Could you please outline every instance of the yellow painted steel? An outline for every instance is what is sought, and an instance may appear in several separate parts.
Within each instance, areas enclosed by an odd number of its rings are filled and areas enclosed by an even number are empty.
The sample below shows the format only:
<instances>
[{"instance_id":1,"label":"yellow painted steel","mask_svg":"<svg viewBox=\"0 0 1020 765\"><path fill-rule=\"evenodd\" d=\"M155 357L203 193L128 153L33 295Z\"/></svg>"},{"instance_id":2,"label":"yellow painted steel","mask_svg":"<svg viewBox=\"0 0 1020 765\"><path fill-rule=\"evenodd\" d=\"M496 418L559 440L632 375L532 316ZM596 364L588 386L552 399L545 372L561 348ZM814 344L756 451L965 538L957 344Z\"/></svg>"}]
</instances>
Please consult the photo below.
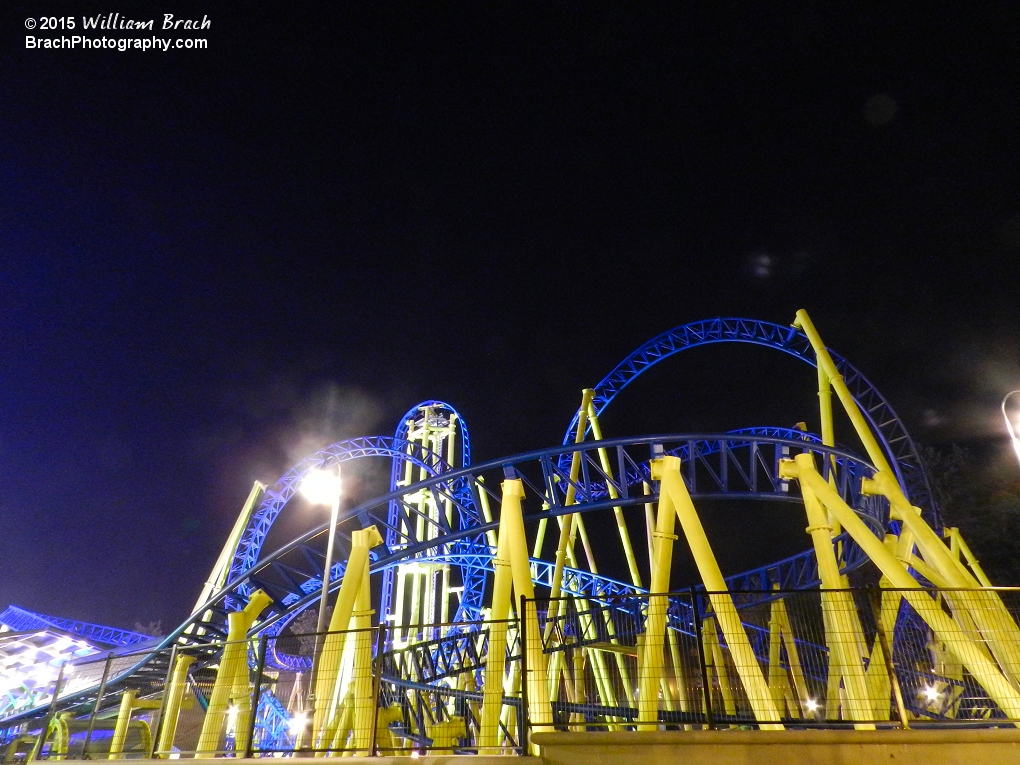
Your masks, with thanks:
<instances>
[{"instance_id":1,"label":"yellow painted steel","mask_svg":"<svg viewBox=\"0 0 1020 765\"><path fill-rule=\"evenodd\" d=\"M664 492L674 506L700 575L707 591L721 629L725 637L737 671L748 697L751 708L762 729L782 729L778 711L773 701L763 674L733 602L692 500L680 472L680 459L673 457L664 457L657 461L653 460L653 479L658 471L660 482L660 508ZM655 545L662 546L666 540L660 534Z\"/></svg>"},{"instance_id":2,"label":"yellow painted steel","mask_svg":"<svg viewBox=\"0 0 1020 765\"><path fill-rule=\"evenodd\" d=\"M109 751L108 759L120 759L126 738L134 703L138 694L138 690L130 689L123 693L114 732Z\"/></svg>"},{"instance_id":3,"label":"yellow painted steel","mask_svg":"<svg viewBox=\"0 0 1020 765\"><path fill-rule=\"evenodd\" d=\"M891 472L890 465L882 449L875 438L823 342L806 311L802 309L796 313L794 326L801 329L807 337L816 355L817 366L824 372L842 404L873 464L880 471Z\"/></svg>"},{"instance_id":4,"label":"yellow painted steel","mask_svg":"<svg viewBox=\"0 0 1020 765\"><path fill-rule=\"evenodd\" d=\"M956 622L928 595L906 569L821 476L812 463L786 460L780 462L780 476L786 479L798 479L802 487L806 485L815 493L829 511L835 513L845 529L888 579L892 587L904 590L903 595L936 635L978 681L1006 714L1014 720L1020 718L1020 693L1000 671L982 652L961 626Z\"/></svg>"},{"instance_id":5,"label":"yellow painted steel","mask_svg":"<svg viewBox=\"0 0 1020 765\"><path fill-rule=\"evenodd\" d=\"M664 644L667 625L668 597L657 593L669 593L675 523L677 515L672 494L663 488L660 492L656 519L654 557L651 563L648 610L643 641L639 642L638 663L639 667L638 720L638 730L658 730L658 693L659 679L664 673ZM679 475L679 457L665 457L652 462L652 478L661 480L664 473L674 468Z\"/></svg>"},{"instance_id":6,"label":"yellow painted steel","mask_svg":"<svg viewBox=\"0 0 1020 765\"><path fill-rule=\"evenodd\" d=\"M213 756L222 749L221 742L224 731L224 723L231 700L237 705L250 704L250 696L246 693L243 698L231 698L242 679L246 688L248 683L247 653L248 649L247 632L261 612L272 602L272 598L262 590L255 590L245 608L228 614L228 633L197 746L196 758Z\"/></svg>"},{"instance_id":7,"label":"yellow painted steel","mask_svg":"<svg viewBox=\"0 0 1020 765\"><path fill-rule=\"evenodd\" d=\"M502 494L492 602L489 623L489 640L483 691L482 718L479 739L480 752L499 750L502 745L499 723L504 685L507 622L511 609L511 592L533 601L534 590L521 504L524 497L523 482L519 479L506 479L501 486ZM537 614L532 608L519 616L527 622L529 669L527 681L529 708L533 725L551 724L552 716Z\"/></svg>"},{"instance_id":8,"label":"yellow painted steel","mask_svg":"<svg viewBox=\"0 0 1020 765\"><path fill-rule=\"evenodd\" d=\"M352 532L352 547L329 626L329 633L322 645L321 654L318 658L313 726L313 743L318 748L326 748L330 739L326 735L327 726L337 714L340 702L346 695L346 685L350 678L339 671L344 654L348 652L348 630L360 624L370 626L371 606L369 572L369 550L384 542L375 525ZM366 631L368 642L353 639L354 667L354 699L363 698L364 687L357 684L366 675L370 684L372 675L371 664L371 633ZM363 728L371 728L371 713L366 713L355 700L355 741L368 745ZM352 617L355 613L359 620L352 625Z\"/></svg>"},{"instance_id":9,"label":"yellow painted steel","mask_svg":"<svg viewBox=\"0 0 1020 765\"><path fill-rule=\"evenodd\" d=\"M980 587L980 578L970 572L959 559L953 556L939 537L923 519L919 509L910 505L884 453L867 424L807 313L802 310L797 313L795 324L803 330L814 350L819 368L824 370L842 403L872 462L878 469L874 477L862 481L862 492L884 495L890 502L893 517L903 522L896 556L901 560L909 560L914 543L918 546L925 561L955 587L968 589ZM973 620L1010 680L1015 684L1020 684L1020 656L1014 647L1020 643L1020 630L995 592L978 592L971 599Z\"/></svg>"},{"instance_id":10,"label":"yellow painted steel","mask_svg":"<svg viewBox=\"0 0 1020 765\"><path fill-rule=\"evenodd\" d=\"M783 699L792 717L803 717L809 696L796 642L784 600L780 598L771 602L769 616L770 655L769 662L769 686L773 689L773 676L779 682L783 695ZM789 674L782 669L780 649L785 647ZM777 707L783 707L774 692Z\"/></svg>"},{"instance_id":11,"label":"yellow painted steel","mask_svg":"<svg viewBox=\"0 0 1020 765\"><path fill-rule=\"evenodd\" d=\"M554 567L550 597L554 600L560 596L562 585L563 569L566 561L568 544L573 534L573 526L576 513L572 513L566 516L564 524L561 526ZM594 394L593 389L584 389L582 396L582 403L578 412L578 422L575 438L575 444L582 443L586 432L588 409ZM574 504L576 493L575 486L579 476L581 455L580 451L575 451L571 457L570 478L570 484L567 489L565 501L565 506Z\"/></svg>"},{"instance_id":12,"label":"yellow painted steel","mask_svg":"<svg viewBox=\"0 0 1020 765\"><path fill-rule=\"evenodd\" d=\"M253 486L209 576L204 584L199 597L192 611L196 611L204 605L212 595L220 590L225 585L234 553L237 548L243 533L255 509L264 497L266 486L256 481Z\"/></svg>"},{"instance_id":13,"label":"yellow painted steel","mask_svg":"<svg viewBox=\"0 0 1020 765\"><path fill-rule=\"evenodd\" d=\"M832 386L828 375L820 364L817 367L819 406L820 410L821 434L822 444L831 447L835 447L835 438L832 403ZM832 537L838 536L841 532L838 522L830 516L828 520ZM830 474L830 482L834 482L835 478L834 472ZM833 457L831 465L834 469L835 460Z\"/></svg>"},{"instance_id":14,"label":"yellow painted steel","mask_svg":"<svg viewBox=\"0 0 1020 765\"><path fill-rule=\"evenodd\" d=\"M719 641L717 623L713 616L709 616L704 619L702 631L705 651L706 669L709 677L715 674L723 702L723 708L726 715L731 716L736 714L736 708L732 684L730 680L726 660Z\"/></svg>"},{"instance_id":15,"label":"yellow painted steel","mask_svg":"<svg viewBox=\"0 0 1020 765\"><path fill-rule=\"evenodd\" d=\"M958 558L954 557L943 541L923 519L918 508L912 507L891 472L878 472L872 479L862 479L862 492L866 494L878 494L886 497L897 517L902 519L905 529L911 533L926 562L933 566L950 587L975 590L965 599L972 618L995 657L1015 684L1020 683L1020 652L1016 648L1020 643L1020 630L996 592L978 590L980 583Z\"/></svg>"},{"instance_id":16,"label":"yellow painted steel","mask_svg":"<svg viewBox=\"0 0 1020 765\"><path fill-rule=\"evenodd\" d=\"M628 530L622 508L614 506L613 510L632 582L639 589L642 585L633 547ZM603 471L610 480L607 484L608 492L612 499L617 499L620 495L611 482L614 476L606 448L599 447L598 453ZM588 418L591 423L592 433L595 440L602 440L602 433L593 402L589 401L588 408Z\"/></svg>"},{"instance_id":17,"label":"yellow painted steel","mask_svg":"<svg viewBox=\"0 0 1020 765\"><path fill-rule=\"evenodd\" d=\"M949 536L954 547L960 551L974 575L983 587L991 587L992 585L976 558L960 533L957 527L950 528L944 532Z\"/></svg>"},{"instance_id":18,"label":"yellow painted steel","mask_svg":"<svg viewBox=\"0 0 1020 765\"><path fill-rule=\"evenodd\" d=\"M856 609L851 593L842 591L844 585L833 549L831 531L825 511L809 486L802 484L801 488L808 522L807 532L812 540L822 588L821 602L827 642L842 673L847 700L848 720L865 721L874 719L864 667L861 660L861 649L864 639L859 623L855 617ZM797 464L807 463L814 468L813 455L801 454L794 457ZM855 729L875 729L873 724L857 723Z\"/></svg>"},{"instance_id":19,"label":"yellow painted steel","mask_svg":"<svg viewBox=\"0 0 1020 765\"><path fill-rule=\"evenodd\" d=\"M159 733L159 738L155 753L156 757L169 754L172 748L176 733L181 708L188 681L188 672L195 659L192 655L177 654L170 685L166 690L167 698Z\"/></svg>"}]
</instances>

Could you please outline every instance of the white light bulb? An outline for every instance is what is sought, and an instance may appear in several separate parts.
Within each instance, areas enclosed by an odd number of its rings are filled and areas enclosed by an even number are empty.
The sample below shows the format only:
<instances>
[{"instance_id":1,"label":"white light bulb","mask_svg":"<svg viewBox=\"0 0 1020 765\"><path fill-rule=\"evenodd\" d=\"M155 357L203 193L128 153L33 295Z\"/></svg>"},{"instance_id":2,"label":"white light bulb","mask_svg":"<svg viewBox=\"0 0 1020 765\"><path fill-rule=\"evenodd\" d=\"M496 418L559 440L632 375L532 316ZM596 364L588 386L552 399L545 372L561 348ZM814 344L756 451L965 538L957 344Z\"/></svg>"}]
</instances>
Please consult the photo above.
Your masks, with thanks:
<instances>
[{"instance_id":1,"label":"white light bulb","mask_svg":"<svg viewBox=\"0 0 1020 765\"><path fill-rule=\"evenodd\" d=\"M323 469L316 469L308 472L302 481L300 491L309 501L315 504L331 505L341 493L341 479L334 471Z\"/></svg>"}]
</instances>

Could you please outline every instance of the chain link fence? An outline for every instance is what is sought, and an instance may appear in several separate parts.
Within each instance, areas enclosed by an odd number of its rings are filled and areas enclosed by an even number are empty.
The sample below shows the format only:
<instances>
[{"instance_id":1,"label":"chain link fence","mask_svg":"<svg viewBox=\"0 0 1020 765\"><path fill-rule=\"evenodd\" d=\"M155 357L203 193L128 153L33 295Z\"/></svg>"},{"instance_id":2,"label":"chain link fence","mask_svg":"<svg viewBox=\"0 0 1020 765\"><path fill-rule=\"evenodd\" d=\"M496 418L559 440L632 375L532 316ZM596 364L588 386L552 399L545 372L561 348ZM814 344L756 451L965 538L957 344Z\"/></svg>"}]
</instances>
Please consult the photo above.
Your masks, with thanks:
<instances>
[{"instance_id":1,"label":"chain link fence","mask_svg":"<svg viewBox=\"0 0 1020 765\"><path fill-rule=\"evenodd\" d=\"M1007 588L976 590L904 590L865 588L821 591L749 591L733 593L686 592L589 600L570 597L525 602L526 614L537 616L545 667L530 662L526 672L541 672L550 693L546 710L529 705L529 726L536 730L702 729L735 727L860 728L1012 725L1020 720L1020 628L1020 590Z\"/></svg>"},{"instance_id":2,"label":"chain link fence","mask_svg":"<svg viewBox=\"0 0 1020 765\"><path fill-rule=\"evenodd\" d=\"M4 763L43 759L123 759L231 756L412 755L422 753L524 753L530 730L690 730L736 728L880 728L1011 726L1020 722L1020 589L908 590L867 588L840 590L754 591L707 593L696 589L661 595L526 600L519 603L520 621L434 624L303 635L282 632L235 643L214 642L175 646L160 650L95 655L64 665L56 682L38 691L50 703L35 718L6 729L0 742ZM506 645L502 657L490 661L489 643Z\"/></svg>"}]
</instances>

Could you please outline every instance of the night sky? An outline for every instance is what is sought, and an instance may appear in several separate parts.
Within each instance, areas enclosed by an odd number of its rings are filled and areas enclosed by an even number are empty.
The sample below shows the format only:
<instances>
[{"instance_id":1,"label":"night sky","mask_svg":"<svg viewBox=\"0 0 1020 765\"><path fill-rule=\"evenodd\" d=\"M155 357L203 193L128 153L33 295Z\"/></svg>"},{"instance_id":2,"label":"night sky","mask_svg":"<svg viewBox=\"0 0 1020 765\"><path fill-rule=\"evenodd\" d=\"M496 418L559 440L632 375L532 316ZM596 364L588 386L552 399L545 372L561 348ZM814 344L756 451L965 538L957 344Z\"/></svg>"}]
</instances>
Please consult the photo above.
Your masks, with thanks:
<instances>
[{"instance_id":1,"label":"night sky","mask_svg":"<svg viewBox=\"0 0 1020 765\"><path fill-rule=\"evenodd\" d=\"M450 401L468 418L477 461L559 443L581 393L650 336L693 320L729 314L789 323L798 308L808 308L827 343L866 372L923 444L981 444L992 459L1012 460L998 414L1000 397L1020 383L1020 5L900 3L878 11L849 4L797 4L409 3L131 3L2 3L0 19L0 603L123 627L160 620L166 630L186 617L254 479L271 483L305 454L343 437L392 432L401 413L425 397ZM759 348L693 350L661 365L606 414L606 435L713 430L816 419L811 368ZM132 19L211 18L207 51L26 50L25 18L116 13Z\"/></svg>"}]
</instances>

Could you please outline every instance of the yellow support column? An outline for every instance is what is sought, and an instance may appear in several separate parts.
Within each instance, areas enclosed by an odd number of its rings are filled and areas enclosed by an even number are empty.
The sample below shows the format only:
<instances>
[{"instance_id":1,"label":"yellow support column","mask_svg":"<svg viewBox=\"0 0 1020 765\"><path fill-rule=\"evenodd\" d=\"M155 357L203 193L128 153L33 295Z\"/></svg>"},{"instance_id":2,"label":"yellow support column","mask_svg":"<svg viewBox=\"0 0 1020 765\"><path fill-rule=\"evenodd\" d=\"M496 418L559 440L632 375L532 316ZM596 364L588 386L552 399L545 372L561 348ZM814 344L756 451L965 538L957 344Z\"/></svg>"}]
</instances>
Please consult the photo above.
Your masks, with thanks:
<instances>
[{"instance_id":1,"label":"yellow support column","mask_svg":"<svg viewBox=\"0 0 1020 765\"><path fill-rule=\"evenodd\" d=\"M197 746L196 758L213 756L221 750L221 740L230 699L239 672L247 672L247 632L261 612L273 601L263 590L256 590L243 610L228 614L228 634Z\"/></svg>"},{"instance_id":2,"label":"yellow support column","mask_svg":"<svg viewBox=\"0 0 1020 765\"><path fill-rule=\"evenodd\" d=\"M560 596L562 585L563 570L567 557L568 546L572 539L574 532L574 522L576 513L568 514L560 529L560 534L557 549L551 586L551 593L550 597L553 601ZM595 392L590 389L584 389L582 396L582 403L578 413L578 422L575 438L575 445L583 442L586 429L588 409ZM565 505L570 505L574 504L576 493L575 485L580 474L581 458L581 451L575 451L571 457L570 482L566 492Z\"/></svg>"},{"instance_id":3,"label":"yellow support column","mask_svg":"<svg viewBox=\"0 0 1020 765\"><path fill-rule=\"evenodd\" d=\"M339 671L346 640L346 631L350 629L351 619L356 604L362 596L362 582L369 577L369 549L384 542L375 525L352 533L352 547L329 626L329 632L322 644L321 654L318 658L318 670L315 682L315 704L312 741L315 748L327 748L330 742L325 737L325 728L336 712L339 701L338 686L342 683Z\"/></svg>"},{"instance_id":4,"label":"yellow support column","mask_svg":"<svg viewBox=\"0 0 1020 765\"><path fill-rule=\"evenodd\" d=\"M188 671L195 658L191 656L178 654L175 664L169 688L164 691L168 694L166 706L163 713L163 721L160 727L160 733L155 756L166 755L171 752L176 733L180 711L187 684Z\"/></svg>"},{"instance_id":5,"label":"yellow support column","mask_svg":"<svg viewBox=\"0 0 1020 765\"><path fill-rule=\"evenodd\" d=\"M622 508L614 506L613 510L632 581L636 588L641 588L641 580L632 543L623 513ZM593 403L589 401L588 410L594 440L602 440L602 432ZM612 480L614 476L606 448L599 448L598 452L603 472ZM612 483L607 483L608 491L611 498L616 499L620 496Z\"/></svg>"},{"instance_id":6,"label":"yellow support column","mask_svg":"<svg viewBox=\"0 0 1020 765\"><path fill-rule=\"evenodd\" d=\"M505 669L507 620L509 615L513 580L513 574L509 557L509 524L505 522L505 507L502 507L498 534L497 553L493 561L495 568L492 601L489 617L489 635L484 677L482 710L479 737L479 754L500 754L501 738L499 728Z\"/></svg>"},{"instance_id":7,"label":"yellow support column","mask_svg":"<svg viewBox=\"0 0 1020 765\"><path fill-rule=\"evenodd\" d=\"M359 593L353 614L354 664L352 685L354 704L354 718L353 723L355 756L370 756L371 737L375 702L373 694L374 677L372 665L372 649L373 643L372 616L375 612L371 607L370 577L366 569L361 578Z\"/></svg>"},{"instance_id":8,"label":"yellow support column","mask_svg":"<svg viewBox=\"0 0 1020 765\"><path fill-rule=\"evenodd\" d=\"M675 523L677 512L674 506L674 498L662 485L660 491L655 529L653 533L655 555L652 562L649 592L649 602L643 642L639 644L638 730L658 730L658 694L659 680L665 673L664 645L667 622L668 598L664 593L669 593ZM665 473L675 469L679 475L679 457L668 456L652 460L652 479L662 481Z\"/></svg>"},{"instance_id":9,"label":"yellow support column","mask_svg":"<svg viewBox=\"0 0 1020 765\"><path fill-rule=\"evenodd\" d=\"M782 729L778 710L773 701L762 671L737 612L696 510L681 476L679 458L665 456L657 465L661 476L660 505L662 492L668 494L674 506L698 569L710 598L717 619L731 653L737 671L748 697L751 708L762 729ZM660 536L655 543L660 547L665 541Z\"/></svg>"},{"instance_id":10,"label":"yellow support column","mask_svg":"<svg viewBox=\"0 0 1020 765\"><path fill-rule=\"evenodd\" d=\"M113 736L111 741L108 759L120 759L126 739L135 700L138 694L138 690L130 689L123 693Z\"/></svg>"},{"instance_id":11,"label":"yellow support column","mask_svg":"<svg viewBox=\"0 0 1020 765\"><path fill-rule=\"evenodd\" d=\"M830 651L830 656L834 656L842 674L847 697L848 719L855 721L873 720L872 702L869 697L864 667L861 660L860 649L863 638L854 617L856 610L851 594L842 590L843 584L833 549L831 529L825 511L810 488L802 484L801 488L808 522L807 532L812 540L821 581L821 601L826 638ZM809 465L814 470L813 455L806 453L795 456L797 465ZM873 724L857 723L855 729L875 729Z\"/></svg>"},{"instance_id":12,"label":"yellow support column","mask_svg":"<svg viewBox=\"0 0 1020 765\"><path fill-rule=\"evenodd\" d=\"M1020 653L1015 649L1020 643L1020 630L996 592L979 590L980 585L976 577L968 571L961 561L954 557L943 541L923 519L918 508L911 506L891 471L879 471L872 479L862 479L862 493L884 495L889 501L895 516L902 519L905 533L910 532L927 563L933 566L952 588L973 589L972 593L957 593L956 600L964 602L993 654L1015 684L1020 683Z\"/></svg>"},{"instance_id":13,"label":"yellow support column","mask_svg":"<svg viewBox=\"0 0 1020 765\"><path fill-rule=\"evenodd\" d=\"M941 606L929 597L903 566L824 479L816 471L813 464L807 465L785 460L780 463L780 476L787 479L795 478L812 490L829 510L837 516L845 529L889 580L893 587L905 590L904 596L935 634L960 661L1011 720L1020 720L1020 693L967 635L964 629L942 610Z\"/></svg>"},{"instance_id":14,"label":"yellow support column","mask_svg":"<svg viewBox=\"0 0 1020 765\"><path fill-rule=\"evenodd\" d=\"M773 602L772 613L781 632L786 651L795 692L795 696L798 701L801 716L807 708L807 703L810 697L794 634L785 603L782 599Z\"/></svg>"}]
</instances>

